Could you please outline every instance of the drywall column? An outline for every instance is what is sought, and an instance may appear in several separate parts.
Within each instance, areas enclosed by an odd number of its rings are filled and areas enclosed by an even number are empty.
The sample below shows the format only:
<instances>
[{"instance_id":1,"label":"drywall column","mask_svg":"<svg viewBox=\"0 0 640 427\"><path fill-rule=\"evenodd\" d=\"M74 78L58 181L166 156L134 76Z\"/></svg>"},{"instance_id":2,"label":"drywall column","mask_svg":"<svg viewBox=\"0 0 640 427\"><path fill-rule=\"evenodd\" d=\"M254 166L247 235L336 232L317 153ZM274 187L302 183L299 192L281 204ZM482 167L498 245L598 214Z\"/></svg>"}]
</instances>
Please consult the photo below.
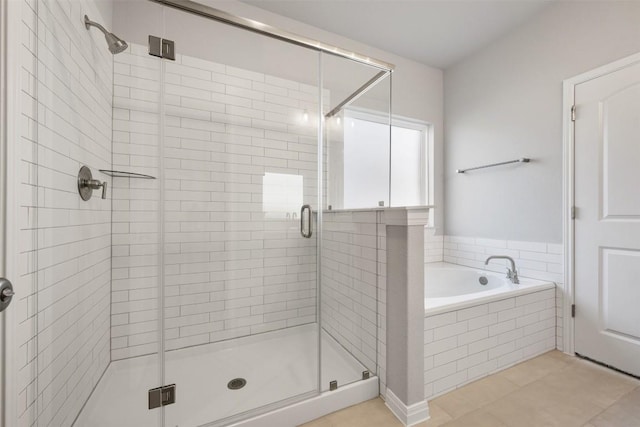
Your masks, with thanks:
<instances>
[{"instance_id":1,"label":"drywall column","mask_svg":"<svg viewBox=\"0 0 640 427\"><path fill-rule=\"evenodd\" d=\"M424 364L423 344L424 300L424 229L428 219L428 208L401 208L384 210L384 220L386 227L387 271L387 391L385 396L387 404L397 417L406 425L413 425L428 418L428 407L424 394L423 374Z\"/></svg>"}]
</instances>

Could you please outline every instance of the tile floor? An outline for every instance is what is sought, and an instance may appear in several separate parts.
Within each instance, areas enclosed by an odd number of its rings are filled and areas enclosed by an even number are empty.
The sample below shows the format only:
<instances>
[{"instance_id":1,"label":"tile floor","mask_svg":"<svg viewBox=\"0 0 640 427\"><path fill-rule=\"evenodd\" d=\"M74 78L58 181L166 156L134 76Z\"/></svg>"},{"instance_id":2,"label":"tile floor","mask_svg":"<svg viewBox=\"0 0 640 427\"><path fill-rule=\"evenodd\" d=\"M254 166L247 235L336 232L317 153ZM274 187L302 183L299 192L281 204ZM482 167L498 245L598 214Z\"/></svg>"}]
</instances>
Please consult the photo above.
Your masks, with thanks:
<instances>
[{"instance_id":1,"label":"tile floor","mask_svg":"<svg viewBox=\"0 0 640 427\"><path fill-rule=\"evenodd\" d=\"M416 426L423 427L445 426L450 427L499 427L503 426L522 427L544 427L548 426L571 427L640 427L640 380L613 371L557 351L552 351L472 383L434 399L430 404L431 419ZM402 427L400 423L386 407L382 399L377 398L331 414L308 423L302 427Z\"/></svg>"}]
</instances>

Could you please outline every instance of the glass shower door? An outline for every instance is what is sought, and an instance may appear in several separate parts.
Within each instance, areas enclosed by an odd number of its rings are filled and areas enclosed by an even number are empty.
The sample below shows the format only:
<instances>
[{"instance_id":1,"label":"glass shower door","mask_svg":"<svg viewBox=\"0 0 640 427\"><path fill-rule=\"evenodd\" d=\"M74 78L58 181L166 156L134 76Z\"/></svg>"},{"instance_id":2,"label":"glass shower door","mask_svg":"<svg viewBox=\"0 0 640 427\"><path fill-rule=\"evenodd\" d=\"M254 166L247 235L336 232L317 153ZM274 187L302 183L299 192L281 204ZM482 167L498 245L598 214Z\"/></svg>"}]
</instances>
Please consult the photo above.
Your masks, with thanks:
<instances>
[{"instance_id":1,"label":"glass shower door","mask_svg":"<svg viewBox=\"0 0 640 427\"><path fill-rule=\"evenodd\" d=\"M23 124L20 144L20 211L21 271L17 284L19 377L18 394L18 425L85 426L141 425L150 427L161 424L161 412L148 410L147 390L159 385L159 341L157 285L159 260L159 224L152 211L157 194L156 181L113 177L112 169L157 176L159 63L148 57L133 57L143 49L133 44L126 51L112 55L104 35L95 27L84 27L84 17L106 26L127 41L131 36L113 28L101 9L88 2L38 1L23 3L21 108ZM161 22L150 17L139 28L154 33Z\"/></svg>"},{"instance_id":2,"label":"glass shower door","mask_svg":"<svg viewBox=\"0 0 640 427\"><path fill-rule=\"evenodd\" d=\"M221 425L317 394L319 371L317 251L318 167L318 129L320 105L317 52L165 6L163 38L175 45L175 59L162 59L162 178L161 220L163 224L164 384L176 384L176 403L164 407L166 425L194 426L212 423Z\"/></svg>"},{"instance_id":3,"label":"glass shower door","mask_svg":"<svg viewBox=\"0 0 640 427\"><path fill-rule=\"evenodd\" d=\"M325 118L324 140L326 188L324 200L321 271L321 334L323 338L322 358L323 374L322 389L327 390L332 380L340 387L374 376L380 376L380 384L385 385L384 375L385 341L385 235L384 224L380 224L381 208L389 205L390 115L391 73L359 62L323 53L322 58L323 89L331 94L329 102L323 106Z\"/></svg>"}]
</instances>

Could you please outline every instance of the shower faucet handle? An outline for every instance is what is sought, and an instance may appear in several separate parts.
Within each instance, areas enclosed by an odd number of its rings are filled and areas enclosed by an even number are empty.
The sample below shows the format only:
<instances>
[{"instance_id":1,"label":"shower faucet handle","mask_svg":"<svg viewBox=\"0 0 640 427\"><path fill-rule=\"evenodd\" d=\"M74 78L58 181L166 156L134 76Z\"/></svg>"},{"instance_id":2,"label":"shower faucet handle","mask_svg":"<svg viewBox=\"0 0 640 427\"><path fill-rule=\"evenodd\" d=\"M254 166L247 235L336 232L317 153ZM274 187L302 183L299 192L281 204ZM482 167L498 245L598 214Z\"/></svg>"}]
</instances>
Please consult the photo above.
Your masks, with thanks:
<instances>
[{"instance_id":1,"label":"shower faucet handle","mask_svg":"<svg viewBox=\"0 0 640 427\"><path fill-rule=\"evenodd\" d=\"M107 181L103 181L102 183L97 186L101 187L100 186L102 187L102 192L101 197L102 199L106 199L107 191L107 185L108 185Z\"/></svg>"},{"instance_id":2,"label":"shower faucet handle","mask_svg":"<svg viewBox=\"0 0 640 427\"><path fill-rule=\"evenodd\" d=\"M96 189L102 188L102 193L101 197L102 199L106 199L107 188L107 184L109 184L105 181L101 182L101 181L93 179L83 181L82 185L87 188L89 188L93 190L98 190Z\"/></svg>"},{"instance_id":3,"label":"shower faucet handle","mask_svg":"<svg viewBox=\"0 0 640 427\"><path fill-rule=\"evenodd\" d=\"M98 180L93 179L91 171L88 167L82 166L79 172L78 177L78 190L81 197L85 202L90 199L94 190L102 188L102 193L101 198L106 200L108 182L104 181L102 182Z\"/></svg>"}]
</instances>

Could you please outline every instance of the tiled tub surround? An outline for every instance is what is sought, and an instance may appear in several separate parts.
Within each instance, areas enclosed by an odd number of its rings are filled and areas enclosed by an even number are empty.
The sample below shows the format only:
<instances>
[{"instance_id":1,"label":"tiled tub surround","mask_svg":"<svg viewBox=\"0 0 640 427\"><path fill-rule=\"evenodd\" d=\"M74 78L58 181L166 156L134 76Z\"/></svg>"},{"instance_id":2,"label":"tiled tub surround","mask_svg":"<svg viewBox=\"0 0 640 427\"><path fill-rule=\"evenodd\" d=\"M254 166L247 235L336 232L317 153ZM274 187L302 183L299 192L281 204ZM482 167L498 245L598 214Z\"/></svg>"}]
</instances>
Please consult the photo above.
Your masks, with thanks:
<instances>
[{"instance_id":1,"label":"tiled tub surround","mask_svg":"<svg viewBox=\"0 0 640 427\"><path fill-rule=\"evenodd\" d=\"M523 286L504 293L481 297L483 302L469 301L462 303L453 300L448 310L446 304L425 310L424 329L424 378L426 399L431 399L446 392L505 368L555 348L556 323L555 312L555 284L550 282L525 281ZM428 280L424 286L429 286Z\"/></svg>"},{"instance_id":2,"label":"tiled tub surround","mask_svg":"<svg viewBox=\"0 0 640 427\"><path fill-rule=\"evenodd\" d=\"M17 323L15 334L16 399L18 420L16 426L70 426L109 363L110 257L111 204L98 195L85 203L77 194L77 174L82 165L90 166L96 179L110 180L97 171L111 164L112 93L112 56L106 48L103 35L86 31L82 20L84 13L108 26L93 1L15 1L15 6L21 8L20 104L22 125L19 144L21 160L18 166L20 185L20 233L18 237L20 248L20 277L15 279L16 296L12 305Z\"/></svg>"},{"instance_id":3,"label":"tiled tub surround","mask_svg":"<svg viewBox=\"0 0 640 427\"><path fill-rule=\"evenodd\" d=\"M161 61L148 55L146 47L132 44L128 51L115 57L114 138L114 168L158 176L163 175L163 181L114 178L113 207L112 359L116 360L157 351L158 272L159 266L160 211L163 207L165 326L166 349L174 349L255 334L316 321L316 238L304 239L299 235L299 205L286 217L284 212L268 216L263 209L263 193L268 173L295 176L304 194L303 203L317 204L317 128L313 119L317 113L317 88L300 83L178 54L175 62ZM164 126L160 126L159 107L161 97L164 103ZM307 123L302 117L305 109L309 118ZM165 90L160 94L161 79Z\"/></svg>"},{"instance_id":4,"label":"tiled tub surround","mask_svg":"<svg viewBox=\"0 0 640 427\"><path fill-rule=\"evenodd\" d=\"M564 278L563 245L555 243L516 241L460 236L435 236L427 230L424 244L432 249L432 257L425 262L445 262L502 273L508 264L504 261L494 260L488 266L484 266L484 260L491 255L509 255L515 260L520 276L540 280L550 281L556 283L556 348L563 351L563 318L564 308L563 288ZM442 247L442 260L437 260L437 247L440 243Z\"/></svg>"}]
</instances>

